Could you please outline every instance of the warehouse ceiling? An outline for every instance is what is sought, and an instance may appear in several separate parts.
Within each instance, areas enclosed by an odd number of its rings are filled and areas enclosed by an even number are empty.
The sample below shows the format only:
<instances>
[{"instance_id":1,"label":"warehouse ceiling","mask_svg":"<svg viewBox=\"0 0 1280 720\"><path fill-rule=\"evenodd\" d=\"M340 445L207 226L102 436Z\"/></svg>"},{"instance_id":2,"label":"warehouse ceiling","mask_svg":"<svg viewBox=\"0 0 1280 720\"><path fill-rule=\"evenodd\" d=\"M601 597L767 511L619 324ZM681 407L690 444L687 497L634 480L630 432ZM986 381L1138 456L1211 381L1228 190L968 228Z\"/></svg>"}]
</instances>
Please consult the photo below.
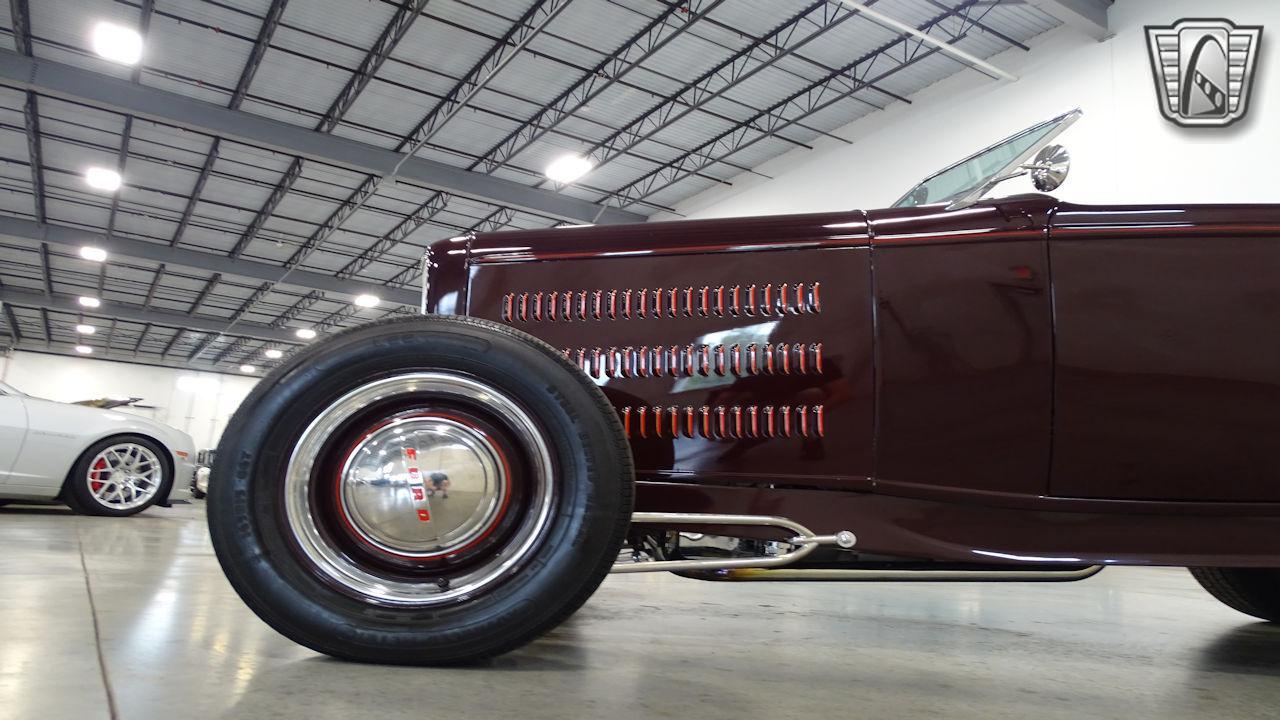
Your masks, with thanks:
<instances>
[{"instance_id":1,"label":"warehouse ceiling","mask_svg":"<svg viewBox=\"0 0 1280 720\"><path fill-rule=\"evenodd\" d=\"M469 232L639 220L817 139L958 72L991 72L964 58L989 58L1065 22L1095 24L1105 0L862 0L871 11L833 0L8 0L0 20L0 174L0 345L200 369L262 371L318 334L417 309L420 257L431 242ZM131 66L100 57L90 40L102 21L137 30L144 39L141 61ZM592 159L593 170L565 186L547 179L547 165L566 155ZM119 172L121 187L89 185L89 168Z\"/></svg>"}]
</instances>

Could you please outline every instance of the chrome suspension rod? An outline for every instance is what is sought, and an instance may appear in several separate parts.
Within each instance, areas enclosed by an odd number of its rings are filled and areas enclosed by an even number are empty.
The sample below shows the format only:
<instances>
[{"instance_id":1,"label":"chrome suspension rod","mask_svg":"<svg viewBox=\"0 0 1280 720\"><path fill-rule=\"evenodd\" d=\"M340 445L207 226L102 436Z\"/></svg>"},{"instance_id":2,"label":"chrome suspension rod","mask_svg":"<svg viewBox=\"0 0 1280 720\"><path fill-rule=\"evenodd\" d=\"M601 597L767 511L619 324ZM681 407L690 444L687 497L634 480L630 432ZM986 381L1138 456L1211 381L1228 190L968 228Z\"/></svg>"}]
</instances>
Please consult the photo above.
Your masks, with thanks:
<instances>
[{"instance_id":1,"label":"chrome suspension rod","mask_svg":"<svg viewBox=\"0 0 1280 720\"><path fill-rule=\"evenodd\" d=\"M774 556L693 560L667 560L643 562L615 563L610 573L665 572L741 568L765 568L785 566L802 559L821 545L834 545L847 549L856 545L856 536L847 529L831 535L818 535L799 523L786 518L774 516L678 513L635 512L632 516L632 524L678 525L720 525L782 528L794 535L785 541L796 548Z\"/></svg>"}]
</instances>

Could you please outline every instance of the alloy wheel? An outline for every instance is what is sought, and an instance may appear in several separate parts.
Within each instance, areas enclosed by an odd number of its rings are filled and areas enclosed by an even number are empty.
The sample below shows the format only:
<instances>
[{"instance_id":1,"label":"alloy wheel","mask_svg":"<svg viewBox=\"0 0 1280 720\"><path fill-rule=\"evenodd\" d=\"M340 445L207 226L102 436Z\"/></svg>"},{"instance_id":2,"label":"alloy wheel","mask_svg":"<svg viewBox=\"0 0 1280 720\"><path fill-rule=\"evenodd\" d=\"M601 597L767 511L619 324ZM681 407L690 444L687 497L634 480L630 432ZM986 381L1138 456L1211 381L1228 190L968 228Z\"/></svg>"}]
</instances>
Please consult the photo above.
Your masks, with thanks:
<instances>
[{"instance_id":1,"label":"alloy wheel","mask_svg":"<svg viewBox=\"0 0 1280 720\"><path fill-rule=\"evenodd\" d=\"M105 507L117 510L130 510L147 504L156 494L164 480L164 467L157 455L150 449L138 443L123 442L109 446L98 453L89 465L85 481L94 500Z\"/></svg>"}]
</instances>

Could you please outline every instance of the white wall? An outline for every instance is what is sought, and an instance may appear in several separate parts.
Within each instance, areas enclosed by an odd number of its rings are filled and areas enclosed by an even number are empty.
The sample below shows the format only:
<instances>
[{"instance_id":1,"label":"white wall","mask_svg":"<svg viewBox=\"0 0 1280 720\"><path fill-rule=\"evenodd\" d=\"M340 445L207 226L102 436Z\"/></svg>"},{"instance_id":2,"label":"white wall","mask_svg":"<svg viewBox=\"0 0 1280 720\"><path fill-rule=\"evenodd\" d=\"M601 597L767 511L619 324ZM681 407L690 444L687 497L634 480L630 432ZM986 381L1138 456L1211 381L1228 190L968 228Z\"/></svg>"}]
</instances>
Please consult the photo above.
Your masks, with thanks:
<instances>
[{"instance_id":1,"label":"white wall","mask_svg":"<svg viewBox=\"0 0 1280 720\"><path fill-rule=\"evenodd\" d=\"M228 419L256 383L256 378L212 373L188 371L120 362L18 351L7 357L0 357L0 380L30 395L65 402L110 397L142 397L142 405L156 406L152 409L130 407L119 410L148 417L182 430L191 435L197 449L215 447Z\"/></svg>"},{"instance_id":2,"label":"white wall","mask_svg":"<svg viewBox=\"0 0 1280 720\"><path fill-rule=\"evenodd\" d=\"M898 103L836 131L853 145L827 140L816 142L814 150L797 149L759 168L773 180L744 175L734 179L734 188L715 188L681 203L676 209L688 217L721 217L887 207L923 177L1016 131L1076 106L1086 115L1056 140L1068 148L1074 160L1069 179L1055 194L1062 200L1086 203L1280 202L1280 186L1274 170L1280 163L1280 2L1275 0L1118 0L1109 12L1113 37L1100 43L1066 26L1035 38L1030 53L1013 49L990 60L1020 77L1018 81L995 81L970 69L916 93L912 104ZM1143 28L1144 24L1168 25L1184 17L1224 17L1238 24L1265 26L1247 117L1228 128L1181 128L1164 119L1159 112ZM997 194L1031 191L1030 185L1013 181L997 187Z\"/></svg>"}]
</instances>

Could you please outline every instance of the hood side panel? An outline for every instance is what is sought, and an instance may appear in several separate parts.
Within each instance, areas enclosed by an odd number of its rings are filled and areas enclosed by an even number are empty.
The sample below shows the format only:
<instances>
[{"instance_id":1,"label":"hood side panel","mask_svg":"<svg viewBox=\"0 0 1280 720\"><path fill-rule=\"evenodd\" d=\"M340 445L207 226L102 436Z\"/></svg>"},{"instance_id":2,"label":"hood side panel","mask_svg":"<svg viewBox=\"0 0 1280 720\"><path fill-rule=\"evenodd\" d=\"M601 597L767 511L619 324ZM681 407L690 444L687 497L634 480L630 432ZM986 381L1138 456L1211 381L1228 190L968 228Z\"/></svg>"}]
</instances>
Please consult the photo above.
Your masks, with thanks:
<instances>
[{"instance_id":1,"label":"hood side panel","mask_svg":"<svg viewBox=\"0 0 1280 720\"><path fill-rule=\"evenodd\" d=\"M573 256L565 244L525 251L532 257L563 259L516 262L480 262L470 267L469 313L527 331L561 350L602 388L628 429L639 477L752 482L778 482L821 487L868 488L872 471L873 399L870 251L861 225L851 234L833 228L792 250L728 251L736 245L720 240L717 252L695 252L708 238L693 235L656 241L654 254ZM616 251L629 245L616 237L602 245ZM765 247L768 239L755 235L748 242Z\"/></svg>"}]
</instances>

